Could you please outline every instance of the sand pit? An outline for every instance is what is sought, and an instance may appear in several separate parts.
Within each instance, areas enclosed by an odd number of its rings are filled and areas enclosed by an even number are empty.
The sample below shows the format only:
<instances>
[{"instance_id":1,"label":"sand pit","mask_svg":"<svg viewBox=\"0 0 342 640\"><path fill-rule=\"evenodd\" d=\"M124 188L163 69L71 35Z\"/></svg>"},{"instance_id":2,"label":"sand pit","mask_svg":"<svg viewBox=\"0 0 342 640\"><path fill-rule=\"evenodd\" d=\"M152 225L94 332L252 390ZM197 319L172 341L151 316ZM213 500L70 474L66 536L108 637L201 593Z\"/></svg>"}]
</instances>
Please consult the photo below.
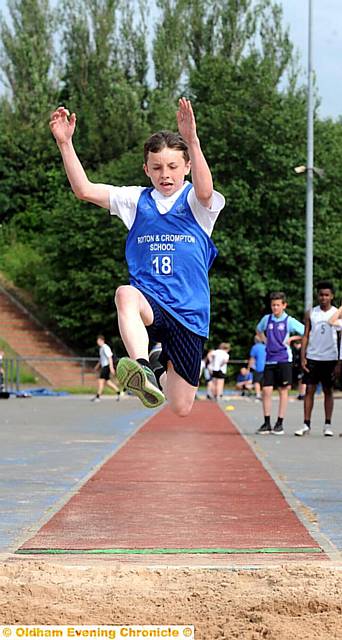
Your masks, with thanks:
<instances>
[{"instance_id":1,"label":"sand pit","mask_svg":"<svg viewBox=\"0 0 342 640\"><path fill-rule=\"evenodd\" d=\"M0 568L0 624L195 624L196 640L236 639L251 640L262 638L269 640L330 640L342 638L342 571L327 566L298 564L258 570L190 569L131 567L112 561L81 561L73 564L66 559L62 561L48 561L15 559L3 562Z\"/></svg>"}]
</instances>

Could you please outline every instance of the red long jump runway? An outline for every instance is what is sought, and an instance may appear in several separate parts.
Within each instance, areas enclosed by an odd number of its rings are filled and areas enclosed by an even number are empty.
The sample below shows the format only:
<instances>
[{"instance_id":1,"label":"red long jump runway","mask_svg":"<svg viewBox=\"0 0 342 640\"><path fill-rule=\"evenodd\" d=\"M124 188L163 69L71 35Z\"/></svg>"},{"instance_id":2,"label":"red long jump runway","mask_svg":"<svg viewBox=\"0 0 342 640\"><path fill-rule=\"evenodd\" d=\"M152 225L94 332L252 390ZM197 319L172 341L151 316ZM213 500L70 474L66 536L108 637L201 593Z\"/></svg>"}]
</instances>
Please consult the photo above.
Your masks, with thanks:
<instances>
[{"instance_id":1,"label":"red long jump runway","mask_svg":"<svg viewBox=\"0 0 342 640\"><path fill-rule=\"evenodd\" d=\"M81 488L40 530L19 549L16 553L114 553L118 554L211 553L262 553L315 555L315 559L325 557L321 549L295 514L268 473L263 467L245 440L218 406L207 401L198 401L188 418L177 418L167 407L155 415L114 455Z\"/></svg>"}]
</instances>

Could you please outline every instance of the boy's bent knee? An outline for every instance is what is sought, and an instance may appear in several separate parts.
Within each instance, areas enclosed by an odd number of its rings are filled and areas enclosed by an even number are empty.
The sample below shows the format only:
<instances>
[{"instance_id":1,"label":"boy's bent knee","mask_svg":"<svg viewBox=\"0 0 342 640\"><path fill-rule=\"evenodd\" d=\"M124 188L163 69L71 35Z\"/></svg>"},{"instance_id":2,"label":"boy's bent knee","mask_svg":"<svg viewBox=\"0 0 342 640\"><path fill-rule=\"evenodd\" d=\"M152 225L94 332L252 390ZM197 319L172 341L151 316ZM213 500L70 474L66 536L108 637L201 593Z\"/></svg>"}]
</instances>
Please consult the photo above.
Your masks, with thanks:
<instances>
[{"instance_id":1,"label":"boy's bent knee","mask_svg":"<svg viewBox=\"0 0 342 640\"><path fill-rule=\"evenodd\" d=\"M116 306L118 306L125 303L129 300L132 300L133 297L136 293L135 288L130 285L122 285L117 288L117 289L115 293L115 302Z\"/></svg>"},{"instance_id":2,"label":"boy's bent knee","mask_svg":"<svg viewBox=\"0 0 342 640\"><path fill-rule=\"evenodd\" d=\"M176 402L169 402L170 407L173 412L179 417L187 417L190 413L192 409L193 405L193 400L190 401Z\"/></svg>"}]
</instances>

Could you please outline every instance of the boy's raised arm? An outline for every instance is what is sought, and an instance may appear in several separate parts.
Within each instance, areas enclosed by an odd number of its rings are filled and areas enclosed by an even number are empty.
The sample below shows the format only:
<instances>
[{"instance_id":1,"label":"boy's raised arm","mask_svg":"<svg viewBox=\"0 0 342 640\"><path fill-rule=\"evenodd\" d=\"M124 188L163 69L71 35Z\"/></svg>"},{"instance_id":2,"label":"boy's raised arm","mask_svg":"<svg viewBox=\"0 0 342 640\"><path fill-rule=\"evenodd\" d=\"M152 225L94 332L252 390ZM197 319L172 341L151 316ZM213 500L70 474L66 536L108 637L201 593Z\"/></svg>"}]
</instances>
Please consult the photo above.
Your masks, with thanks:
<instances>
[{"instance_id":1,"label":"boy's raised arm","mask_svg":"<svg viewBox=\"0 0 342 640\"><path fill-rule=\"evenodd\" d=\"M109 189L107 185L93 183L89 181L73 146L72 138L75 130L76 122L76 114L72 113L69 119L69 111L64 107L60 107L51 114L50 129L55 138L63 159L64 167L72 189L77 198L91 202L99 206L109 209Z\"/></svg>"},{"instance_id":2,"label":"boy's raised arm","mask_svg":"<svg viewBox=\"0 0 342 640\"><path fill-rule=\"evenodd\" d=\"M206 208L210 208L212 203L213 189L213 183L211 173L200 146L200 142L197 135L195 118L190 101L183 97L179 101L179 107L177 113L177 120L179 132L187 144L191 163L191 167L192 181L198 201Z\"/></svg>"}]
</instances>

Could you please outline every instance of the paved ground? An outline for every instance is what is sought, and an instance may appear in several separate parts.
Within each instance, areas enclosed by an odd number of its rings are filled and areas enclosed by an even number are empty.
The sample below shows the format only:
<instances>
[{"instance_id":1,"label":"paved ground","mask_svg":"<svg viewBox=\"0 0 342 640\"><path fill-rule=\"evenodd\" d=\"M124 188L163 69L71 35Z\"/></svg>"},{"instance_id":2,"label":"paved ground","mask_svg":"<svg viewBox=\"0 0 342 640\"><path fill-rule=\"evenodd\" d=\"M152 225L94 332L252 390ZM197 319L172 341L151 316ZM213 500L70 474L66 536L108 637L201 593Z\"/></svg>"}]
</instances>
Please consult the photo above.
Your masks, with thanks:
<instances>
[{"instance_id":1,"label":"paved ground","mask_svg":"<svg viewBox=\"0 0 342 640\"><path fill-rule=\"evenodd\" d=\"M317 521L319 531L328 538L337 549L342 550L342 437L338 437L342 430L342 398L336 399L332 426L335 433L333 438L322 437L322 427L324 423L323 401L321 396L316 398L312 422L312 433L308 436L300 438L294 436L294 431L302 425L303 413L303 404L295 399L289 403L285 427L285 436L258 436L254 433L262 421L262 411L259 403L252 399L239 398L231 399L223 405L224 409L231 404L236 410L229 412L230 416L236 423L261 460L272 474L275 480L281 483L283 489L291 494L299 501L297 508L302 504L311 511L306 513L313 524ZM276 418L277 402L275 397L273 403L273 423Z\"/></svg>"},{"instance_id":2,"label":"paved ground","mask_svg":"<svg viewBox=\"0 0 342 640\"><path fill-rule=\"evenodd\" d=\"M117 403L108 398L93 406L87 397L67 397L0 401L1 430L0 435L0 477L1 493L0 552L13 550L44 522L95 472L152 413L143 409L135 399L129 398ZM222 410L234 407L229 413L258 456L300 515L313 530L321 532L333 545L342 550L342 476L341 454L342 450L342 438L325 438L321 437L322 413L322 401L318 399L312 436L298 440L292 434L302 420L302 406L296 400L289 405L287 425L288 431L285 436L255 436L254 432L261 422L261 408L254 400L227 397L222 404ZM335 414L336 432L342 431L342 400L337 400Z\"/></svg>"}]
</instances>

